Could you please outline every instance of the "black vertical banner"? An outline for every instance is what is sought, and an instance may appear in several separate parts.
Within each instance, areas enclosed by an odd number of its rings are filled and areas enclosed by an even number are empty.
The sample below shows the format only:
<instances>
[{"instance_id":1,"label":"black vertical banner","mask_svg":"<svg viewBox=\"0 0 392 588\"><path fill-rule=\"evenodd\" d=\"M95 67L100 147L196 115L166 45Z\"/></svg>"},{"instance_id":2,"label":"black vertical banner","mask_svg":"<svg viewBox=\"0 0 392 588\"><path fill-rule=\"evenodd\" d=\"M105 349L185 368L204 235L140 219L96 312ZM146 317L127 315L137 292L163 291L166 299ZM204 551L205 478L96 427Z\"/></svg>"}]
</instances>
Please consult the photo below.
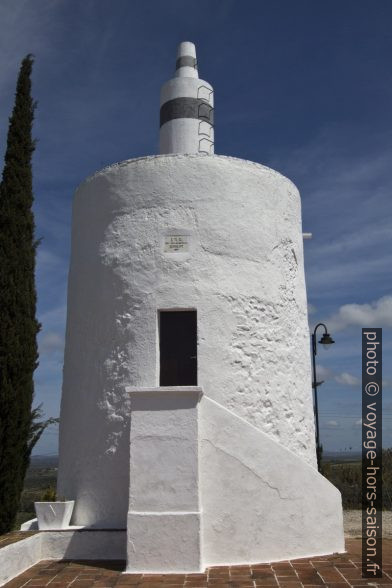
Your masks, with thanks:
<instances>
[{"instance_id":1,"label":"black vertical banner","mask_svg":"<svg viewBox=\"0 0 392 588\"><path fill-rule=\"evenodd\" d=\"M362 333L362 577L367 578L378 578L382 576L382 328L363 328Z\"/></svg>"}]
</instances>

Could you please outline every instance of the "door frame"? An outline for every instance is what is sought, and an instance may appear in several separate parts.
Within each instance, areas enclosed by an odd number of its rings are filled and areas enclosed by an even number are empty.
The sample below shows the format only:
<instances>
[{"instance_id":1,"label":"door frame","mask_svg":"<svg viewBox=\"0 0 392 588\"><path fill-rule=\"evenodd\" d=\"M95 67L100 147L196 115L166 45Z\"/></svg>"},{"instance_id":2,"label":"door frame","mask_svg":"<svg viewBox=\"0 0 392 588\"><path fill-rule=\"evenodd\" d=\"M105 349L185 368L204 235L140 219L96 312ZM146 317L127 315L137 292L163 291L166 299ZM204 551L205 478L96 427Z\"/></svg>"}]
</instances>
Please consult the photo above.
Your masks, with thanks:
<instances>
[{"instance_id":1,"label":"door frame","mask_svg":"<svg viewBox=\"0 0 392 588\"><path fill-rule=\"evenodd\" d=\"M156 315L156 386L160 388L160 317L161 313L168 312L187 312L191 311L196 313L196 339L197 361L197 383L199 380L198 376L199 354L199 347L198 343L199 339L198 318L198 313L197 308L193 307L164 307L160 308L157 308Z\"/></svg>"}]
</instances>

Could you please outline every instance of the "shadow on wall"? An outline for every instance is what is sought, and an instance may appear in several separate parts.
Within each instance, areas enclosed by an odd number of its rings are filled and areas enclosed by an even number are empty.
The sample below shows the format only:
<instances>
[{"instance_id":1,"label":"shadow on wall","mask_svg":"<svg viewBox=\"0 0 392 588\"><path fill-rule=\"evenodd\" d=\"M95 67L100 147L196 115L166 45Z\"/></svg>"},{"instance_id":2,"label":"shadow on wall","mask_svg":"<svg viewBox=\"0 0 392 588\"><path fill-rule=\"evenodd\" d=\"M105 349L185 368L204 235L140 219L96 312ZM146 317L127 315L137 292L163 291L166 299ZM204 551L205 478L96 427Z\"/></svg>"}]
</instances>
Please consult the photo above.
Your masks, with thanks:
<instances>
[{"instance_id":1,"label":"shadow on wall","mask_svg":"<svg viewBox=\"0 0 392 588\"><path fill-rule=\"evenodd\" d=\"M45 533L43 536L42 554L44 558L52 558L68 560L102 560L101 565L106 568L106 561L111 561L115 562L115 569L122 571L125 569L126 554L126 530L111 529L100 530L84 529L67 532L66 531ZM110 567L106 569L114 569Z\"/></svg>"},{"instance_id":2,"label":"shadow on wall","mask_svg":"<svg viewBox=\"0 0 392 588\"><path fill-rule=\"evenodd\" d=\"M76 462L73 469L71 461L67 463L67 468L63 468L59 477L58 490L58 495L63 496L70 500L75 500L75 505L70 525L83 526L95 529L126 529L129 498L130 425L130 415L129 413L120 435L115 439L116 450L95 455L93 450L96 439L93 437L85 441L90 444L90 448L80 447L79 452L90 455L89 468L82 467L85 462L85 456L79 464ZM103 434L97 430L96 435Z\"/></svg>"}]
</instances>

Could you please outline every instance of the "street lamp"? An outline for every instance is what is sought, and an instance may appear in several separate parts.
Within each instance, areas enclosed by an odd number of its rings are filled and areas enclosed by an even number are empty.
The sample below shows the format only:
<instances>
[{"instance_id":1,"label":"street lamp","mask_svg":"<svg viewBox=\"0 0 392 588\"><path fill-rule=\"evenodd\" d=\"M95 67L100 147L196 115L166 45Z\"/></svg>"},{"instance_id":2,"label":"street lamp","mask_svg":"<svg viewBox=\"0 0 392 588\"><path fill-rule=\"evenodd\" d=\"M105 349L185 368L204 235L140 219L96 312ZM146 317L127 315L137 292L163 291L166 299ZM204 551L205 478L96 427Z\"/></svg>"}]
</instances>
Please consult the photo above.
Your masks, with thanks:
<instances>
[{"instance_id":1,"label":"street lamp","mask_svg":"<svg viewBox=\"0 0 392 588\"><path fill-rule=\"evenodd\" d=\"M316 370L316 366L315 357L317 353L317 349L316 332L319 327L323 327L325 331L320 340L319 343L322 344L325 349L329 349L329 346L335 342L327 331L327 327L322 323L318 323L316 326L312 335L312 344L313 366L313 381L312 386L314 390L314 409L315 413L316 435L316 449L318 470L320 471L321 463L321 449L319 435L318 403L317 394L317 387L321 385L324 381L317 381Z\"/></svg>"}]
</instances>

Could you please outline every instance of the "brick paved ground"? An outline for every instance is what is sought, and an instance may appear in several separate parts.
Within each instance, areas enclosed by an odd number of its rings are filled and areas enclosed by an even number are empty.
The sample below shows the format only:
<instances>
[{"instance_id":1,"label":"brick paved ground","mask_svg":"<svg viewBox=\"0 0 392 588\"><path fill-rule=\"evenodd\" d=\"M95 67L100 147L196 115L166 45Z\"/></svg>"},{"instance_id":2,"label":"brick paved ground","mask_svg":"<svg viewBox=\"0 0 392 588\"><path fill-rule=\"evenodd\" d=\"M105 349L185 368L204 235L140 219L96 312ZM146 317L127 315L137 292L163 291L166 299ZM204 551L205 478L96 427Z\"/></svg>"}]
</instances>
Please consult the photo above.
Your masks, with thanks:
<instances>
[{"instance_id":1,"label":"brick paved ground","mask_svg":"<svg viewBox=\"0 0 392 588\"><path fill-rule=\"evenodd\" d=\"M249 588L264 587L294 588L318 586L333 588L372 586L392 587L392 540L383 540L383 554L384 578L367 580L361 578L361 539L348 539L346 543L348 554L293 560L284 562L246 566L218 567L210 568L203 574L171 575L152 575L122 574L125 562L87 562L43 561L6 584L5 588L38 587L59 588L87 588L91 587L106 588L129 586L147 588L166 588L175 587L202 588L206 587L225 588Z\"/></svg>"}]
</instances>

